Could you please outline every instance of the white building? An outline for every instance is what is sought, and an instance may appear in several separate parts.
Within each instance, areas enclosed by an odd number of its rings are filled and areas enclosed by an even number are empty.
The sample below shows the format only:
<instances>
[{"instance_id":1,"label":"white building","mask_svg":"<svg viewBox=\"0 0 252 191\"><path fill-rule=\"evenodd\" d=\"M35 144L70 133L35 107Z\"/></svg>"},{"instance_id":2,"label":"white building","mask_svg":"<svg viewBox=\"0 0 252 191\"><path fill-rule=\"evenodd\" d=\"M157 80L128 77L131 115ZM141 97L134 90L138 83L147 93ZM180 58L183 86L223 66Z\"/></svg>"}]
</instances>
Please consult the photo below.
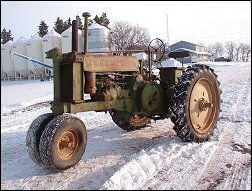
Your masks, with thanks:
<instances>
[{"instance_id":1,"label":"white building","mask_svg":"<svg viewBox=\"0 0 252 191\"><path fill-rule=\"evenodd\" d=\"M62 49L62 53L65 53L72 52L72 26L66 30L65 31L61 33ZM84 50L83 45L84 43L81 30L79 28L78 30L78 52L80 52Z\"/></svg>"},{"instance_id":2,"label":"white building","mask_svg":"<svg viewBox=\"0 0 252 191\"><path fill-rule=\"evenodd\" d=\"M109 50L108 45L108 41L109 29L96 23L93 23L92 25L88 27L88 52L92 52L107 51Z\"/></svg>"},{"instance_id":3,"label":"white building","mask_svg":"<svg viewBox=\"0 0 252 191\"><path fill-rule=\"evenodd\" d=\"M46 56L45 52L46 52L56 47L62 49L61 36L61 35L53 30L50 31L50 32L45 35L42 39L42 43L43 59L45 64L50 66L53 67L53 63L52 59L50 59L46 58ZM46 74L50 73L49 72L53 73L53 69L47 68L46 70Z\"/></svg>"},{"instance_id":4,"label":"white building","mask_svg":"<svg viewBox=\"0 0 252 191\"><path fill-rule=\"evenodd\" d=\"M28 77L28 67L27 60L23 58L13 54L14 69L15 75L15 79L24 79ZM21 54L22 55L27 56L26 49L26 44L27 40L25 38L21 37L17 40L17 41L13 43L11 51L15 53Z\"/></svg>"},{"instance_id":5,"label":"white building","mask_svg":"<svg viewBox=\"0 0 252 191\"><path fill-rule=\"evenodd\" d=\"M42 38L37 35L33 35L30 39L29 38L26 44L26 48L27 56L37 61L42 62L43 62L42 43ZM35 79L36 77L39 78L43 77L45 73L45 67L36 63L31 61L32 60L27 60L28 70L28 79L32 79L31 78Z\"/></svg>"}]
</instances>

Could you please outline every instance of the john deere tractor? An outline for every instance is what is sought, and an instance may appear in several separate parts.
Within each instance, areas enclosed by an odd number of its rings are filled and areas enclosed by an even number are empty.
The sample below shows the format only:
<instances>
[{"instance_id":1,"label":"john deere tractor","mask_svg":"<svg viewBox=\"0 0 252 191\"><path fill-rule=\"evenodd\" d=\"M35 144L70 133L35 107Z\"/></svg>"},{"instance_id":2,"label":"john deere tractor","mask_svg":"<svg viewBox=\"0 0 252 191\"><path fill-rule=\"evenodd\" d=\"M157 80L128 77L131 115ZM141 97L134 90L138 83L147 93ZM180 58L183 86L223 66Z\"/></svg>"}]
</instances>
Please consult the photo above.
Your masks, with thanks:
<instances>
[{"instance_id":1,"label":"john deere tractor","mask_svg":"<svg viewBox=\"0 0 252 191\"><path fill-rule=\"evenodd\" d=\"M119 127L127 131L133 131L144 127L151 122L151 119L160 120L170 118L174 125L174 129L177 134L183 141L194 142L205 142L210 138L216 126L220 110L220 94L219 83L213 69L206 65L196 64L187 67L159 67L159 73L158 77L152 74L152 66L154 62L159 62L163 57L165 50L164 43L158 38L151 41L146 50L128 50L122 51L128 55L118 55L117 51L100 52L101 54L95 54L88 52L88 17L90 17L90 13L86 12L82 14L85 18L84 43L84 52L78 52L78 20L74 20L72 24L72 52L62 54L59 48L50 49L47 53L47 58L53 59L54 75L54 98L51 104L51 113L42 114L33 121L28 130L26 139L26 143L29 156L37 164L55 171L63 171L77 164L83 156L87 143L87 134L85 124L75 114L80 112L95 111L99 112L103 111L109 113L114 123ZM131 54L142 52L148 54L148 59L145 65ZM177 58L186 56L185 53L170 53L169 57ZM84 99L84 94L90 94L89 99Z\"/></svg>"}]
</instances>

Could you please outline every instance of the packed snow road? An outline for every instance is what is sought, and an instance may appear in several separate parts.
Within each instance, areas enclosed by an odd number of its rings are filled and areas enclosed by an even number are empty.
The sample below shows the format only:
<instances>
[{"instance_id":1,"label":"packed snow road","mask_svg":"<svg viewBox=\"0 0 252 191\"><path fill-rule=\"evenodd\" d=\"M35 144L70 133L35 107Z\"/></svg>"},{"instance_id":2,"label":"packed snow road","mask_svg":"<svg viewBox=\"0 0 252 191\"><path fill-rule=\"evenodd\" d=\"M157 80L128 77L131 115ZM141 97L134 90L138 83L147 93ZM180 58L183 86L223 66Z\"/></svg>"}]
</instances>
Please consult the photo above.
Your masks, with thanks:
<instances>
[{"instance_id":1,"label":"packed snow road","mask_svg":"<svg viewBox=\"0 0 252 191\"><path fill-rule=\"evenodd\" d=\"M203 143L186 143L177 137L170 119L154 121L145 128L137 131L127 132L116 126L109 115L102 112L88 112L76 114L86 125L88 138L86 150L80 162L75 166L61 173L54 173L35 164L28 156L25 145L26 133L31 123L37 116L51 111L47 102L11 111L1 113L1 189L122 189L162 189L176 189L185 190L189 189L246 190L251 190L251 62L239 63L234 62L226 63L206 63L215 70L221 83L220 87L222 91L221 97L222 101L220 119L212 137L210 141Z\"/></svg>"}]
</instances>

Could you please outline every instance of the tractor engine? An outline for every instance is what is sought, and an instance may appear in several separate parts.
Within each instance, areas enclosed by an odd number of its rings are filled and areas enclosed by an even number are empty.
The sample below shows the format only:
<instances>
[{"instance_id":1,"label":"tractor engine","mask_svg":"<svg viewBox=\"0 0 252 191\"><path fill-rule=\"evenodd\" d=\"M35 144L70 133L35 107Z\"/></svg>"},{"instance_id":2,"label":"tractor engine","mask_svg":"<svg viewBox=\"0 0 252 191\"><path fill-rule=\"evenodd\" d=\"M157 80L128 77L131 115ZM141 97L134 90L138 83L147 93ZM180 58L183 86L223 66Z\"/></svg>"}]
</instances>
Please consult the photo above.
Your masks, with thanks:
<instances>
[{"instance_id":1,"label":"tractor engine","mask_svg":"<svg viewBox=\"0 0 252 191\"><path fill-rule=\"evenodd\" d=\"M122 98L122 94L121 90L125 88L126 88L126 82L120 82L118 75L112 75L96 74L96 93L94 94L90 94L91 100L92 101L107 101L116 100Z\"/></svg>"}]
</instances>

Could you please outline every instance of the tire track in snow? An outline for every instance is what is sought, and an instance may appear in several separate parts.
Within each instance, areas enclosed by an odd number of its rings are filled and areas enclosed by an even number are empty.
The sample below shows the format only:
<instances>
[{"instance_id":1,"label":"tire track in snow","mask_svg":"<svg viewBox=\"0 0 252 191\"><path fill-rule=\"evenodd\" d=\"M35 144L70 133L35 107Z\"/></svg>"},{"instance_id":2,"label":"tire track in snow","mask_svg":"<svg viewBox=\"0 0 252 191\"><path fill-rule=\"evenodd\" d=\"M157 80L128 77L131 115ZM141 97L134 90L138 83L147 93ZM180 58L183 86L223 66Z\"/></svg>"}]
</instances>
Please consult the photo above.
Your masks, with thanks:
<instances>
[{"instance_id":1,"label":"tire track in snow","mask_svg":"<svg viewBox=\"0 0 252 191\"><path fill-rule=\"evenodd\" d=\"M228 176L225 182L223 189L230 190L237 190L241 188L243 180L244 175L248 173L245 169L245 168L249 168L247 167L251 166L251 161L244 161L244 158L240 155L242 154L237 154L233 159L231 164L229 165L230 164L225 165L230 169L232 176Z\"/></svg>"},{"instance_id":2,"label":"tire track in snow","mask_svg":"<svg viewBox=\"0 0 252 191\"><path fill-rule=\"evenodd\" d=\"M5 112L2 112L4 113L0 115L2 116L8 116L16 114L21 112L34 111L37 109L45 107L49 107L48 108L50 107L50 102L52 101L43 101L45 102L41 102L30 105L25 107L21 107L16 109L13 109L9 111Z\"/></svg>"},{"instance_id":3,"label":"tire track in snow","mask_svg":"<svg viewBox=\"0 0 252 191\"><path fill-rule=\"evenodd\" d=\"M202 170L195 183L191 187L190 189L198 190L199 189L205 189L203 190L214 189L220 182L218 181L222 180L224 170L222 170L224 166L221 166L222 162L222 157L226 157L226 153L225 151L228 146L228 144L232 142L233 138L232 134L225 132L224 132L219 139L219 141L216 146L213 150L209 157L207 162L206 162L205 166Z\"/></svg>"},{"instance_id":4,"label":"tire track in snow","mask_svg":"<svg viewBox=\"0 0 252 191\"><path fill-rule=\"evenodd\" d=\"M204 165L204 159L205 155L209 154L213 144L211 143L207 143L203 145L195 143L186 143L182 142L178 138L174 144L174 140L169 144L161 144L149 150L145 150L141 151L140 155L128 162L107 181L101 188L102 189L147 189L176 189L181 188L181 185L185 186L189 184L192 179L199 169L198 167ZM160 162L158 164L152 163L158 161ZM151 158L155 158L154 162Z\"/></svg>"},{"instance_id":5,"label":"tire track in snow","mask_svg":"<svg viewBox=\"0 0 252 191\"><path fill-rule=\"evenodd\" d=\"M234 142L234 137L231 131L229 132L224 131L221 135L220 139L215 148L212 152L207 162L201 172L196 181L189 189L197 190L202 189L206 190L219 189L232 189L230 190L237 189L246 188L246 180L244 175L249 173L248 168L251 164L251 154L248 152L242 152L238 150L233 149L232 145L236 145ZM230 127L231 128L235 126L233 123L229 123Z\"/></svg>"},{"instance_id":6,"label":"tire track in snow","mask_svg":"<svg viewBox=\"0 0 252 191\"><path fill-rule=\"evenodd\" d=\"M228 119L231 121L239 121L237 122L245 121L251 123L251 77L250 79L251 74L250 69L248 70L242 70L242 71L238 69L237 73L244 73L237 76L244 76L243 79L239 79L239 78L234 81L233 77L232 76L224 78L223 83L221 82L222 90L223 92L221 96L223 102L221 105L222 112L220 114L220 118L225 120ZM224 73L223 73L223 75L228 75Z\"/></svg>"}]
</instances>

